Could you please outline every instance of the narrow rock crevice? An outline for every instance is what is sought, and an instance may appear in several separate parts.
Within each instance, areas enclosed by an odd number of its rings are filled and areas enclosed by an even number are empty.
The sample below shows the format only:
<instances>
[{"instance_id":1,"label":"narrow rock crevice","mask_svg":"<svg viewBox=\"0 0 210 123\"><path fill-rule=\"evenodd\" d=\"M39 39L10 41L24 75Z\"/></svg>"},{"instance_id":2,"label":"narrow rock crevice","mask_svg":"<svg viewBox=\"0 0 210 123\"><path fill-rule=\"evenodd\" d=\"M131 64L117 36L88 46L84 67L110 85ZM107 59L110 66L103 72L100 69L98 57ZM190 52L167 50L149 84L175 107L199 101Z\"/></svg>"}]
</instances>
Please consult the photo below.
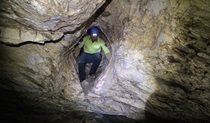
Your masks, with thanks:
<instances>
[{"instance_id":1,"label":"narrow rock crevice","mask_svg":"<svg viewBox=\"0 0 210 123\"><path fill-rule=\"evenodd\" d=\"M101 76L100 76L106 68L110 61L109 62L104 53L104 52L101 52L102 56L102 58L99 66L97 70L95 76L96 74L96 78L94 79L92 79L88 78L89 72L91 68L92 64L93 63L87 63L86 66L86 80L88 83L87 82L85 86L81 85L83 89L83 93L84 92L86 96L88 92L91 91L92 88L94 88L95 82L97 79L97 78L101 78ZM99 33L98 31L99 38L100 38L105 41L105 44L108 48L111 54L112 52L112 51L110 43L106 36L99 27L98 29ZM79 77L78 68L78 63L79 57L83 52L83 48L81 48L80 53L80 55L75 58L75 65L74 65L76 69L78 75ZM87 35L91 35L88 33L90 33L89 31L91 30L87 29L87 34L81 37L85 37ZM84 39L82 38L81 38L75 47L77 47L77 45ZM68 53L72 54L71 52ZM90 28L92 28L91 26Z\"/></svg>"}]
</instances>

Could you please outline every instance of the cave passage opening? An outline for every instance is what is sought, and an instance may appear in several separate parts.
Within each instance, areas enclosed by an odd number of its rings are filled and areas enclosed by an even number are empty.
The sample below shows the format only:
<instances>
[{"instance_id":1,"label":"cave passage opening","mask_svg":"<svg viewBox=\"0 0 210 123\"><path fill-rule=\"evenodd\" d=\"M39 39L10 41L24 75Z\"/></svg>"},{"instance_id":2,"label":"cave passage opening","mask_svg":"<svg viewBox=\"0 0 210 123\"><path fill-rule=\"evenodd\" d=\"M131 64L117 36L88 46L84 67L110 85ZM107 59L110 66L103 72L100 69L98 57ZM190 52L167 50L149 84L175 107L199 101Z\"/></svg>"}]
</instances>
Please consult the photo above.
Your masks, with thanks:
<instances>
[{"instance_id":1,"label":"cave passage opening","mask_svg":"<svg viewBox=\"0 0 210 123\"><path fill-rule=\"evenodd\" d=\"M109 59L105 56L105 54L103 50L101 50L100 55L101 53L101 58L100 63L97 69L95 74L95 78L91 78L87 75L89 75L89 72L93 64L92 62L89 62L85 64L85 69L86 77L85 81L81 83L81 87L82 87L84 93L87 94L91 89L92 88L93 88L95 83L98 77L99 78L101 74L105 70L109 63ZM84 37L88 36L89 34L90 36L90 32L91 28L95 28L94 27L98 29L98 38L102 39L105 43L105 45L109 50L110 54L112 54L112 50L111 45L109 40L102 30L98 27L94 26L91 26L91 27L87 29L85 34L83 35L82 36L79 40L74 47L74 49L83 41ZM79 76L79 72L78 67L79 67L78 65L79 59L81 55L84 51L84 45L80 50L79 56L74 56L75 62L76 60L75 65L76 71L78 76Z\"/></svg>"},{"instance_id":2,"label":"cave passage opening","mask_svg":"<svg viewBox=\"0 0 210 123\"><path fill-rule=\"evenodd\" d=\"M67 62L67 63L70 67L73 66L74 75L75 79L79 80L78 82L80 81L78 71L78 64L79 56L77 57L75 57L75 50L76 48L85 36L89 34L90 28L94 26L97 27L98 27L99 34L98 35L105 43L106 46L109 50L111 56L112 52L112 48L111 43L113 41L109 40L110 35L109 37L107 34L107 30L101 22L99 22L98 18L100 18L100 16L104 16L105 15L102 15L105 11L107 7L112 1L113 0L106 0L102 6L95 11L92 16L73 31L70 31L64 32L64 35L62 39L64 39L64 41L67 41L72 40L72 42L66 47L63 55ZM107 67L109 63L109 61L106 57L103 51L101 53L101 61L98 68L96 72L96 79L93 80L95 81L89 80L92 81L88 83L88 89L84 89L88 91L95 86L100 82L100 78L102 78L106 72L104 71L108 71ZM92 63L88 63L87 65L86 63L86 71L89 71L92 65ZM73 39L71 39L71 36L76 33L79 34ZM110 15L109 11L108 13L107 11L105 16L111 16ZM79 55L81 55L81 54L83 50L82 49ZM84 92L83 86L80 84ZM87 76L86 77L87 79L88 74L86 73Z\"/></svg>"}]
</instances>

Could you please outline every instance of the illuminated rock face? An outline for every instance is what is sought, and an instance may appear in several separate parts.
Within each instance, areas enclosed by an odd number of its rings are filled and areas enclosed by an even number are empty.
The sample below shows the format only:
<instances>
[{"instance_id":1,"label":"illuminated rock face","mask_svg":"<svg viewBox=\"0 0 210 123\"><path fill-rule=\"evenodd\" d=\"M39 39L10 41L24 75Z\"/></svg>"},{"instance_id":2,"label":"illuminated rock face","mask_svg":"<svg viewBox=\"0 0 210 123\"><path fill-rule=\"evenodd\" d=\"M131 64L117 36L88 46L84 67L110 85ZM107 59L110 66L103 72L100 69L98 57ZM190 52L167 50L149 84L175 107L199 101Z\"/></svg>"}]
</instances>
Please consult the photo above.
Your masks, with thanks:
<instances>
[{"instance_id":1,"label":"illuminated rock face","mask_svg":"<svg viewBox=\"0 0 210 123\"><path fill-rule=\"evenodd\" d=\"M7 42L13 44L18 44L27 41L38 42L42 43L46 41L53 40L57 40L62 37L64 32L69 32L74 31L78 28L80 28L83 23L94 14L97 9L104 3L104 0L84 0L80 1L74 0L20 0L16 1L10 0L3 0L1 3L1 25L2 25L0 29L2 34L1 39L3 42Z\"/></svg>"},{"instance_id":2,"label":"illuminated rock face","mask_svg":"<svg viewBox=\"0 0 210 123\"><path fill-rule=\"evenodd\" d=\"M78 4L72 0L73 4L64 3L69 1L46 1L40 2L33 1L29 2L25 1L14 3L8 0L9 6L6 1L1 5L3 10L7 7L16 8L8 13L1 13L8 22L1 24L1 41L7 44L19 44L27 41L40 42L61 39L55 43L50 42L42 45L28 43L17 46L7 46L2 43L0 47L1 55L0 59L1 67L1 89L9 94L14 92L18 93L11 102L6 105L12 105L18 102L23 98L28 106L33 108L34 112L61 111L78 110L96 112L115 115L122 115L137 119L159 119L195 121L199 121L208 122L210 115L210 75L209 71L210 63L210 31L208 18L210 17L209 11L210 3L208 0L199 1L195 0L188 1L178 0L172 0L168 1L162 0L134 0L130 1L126 0L113 0L92 24L98 25L108 38L112 48L112 58L105 70L96 80L93 87L86 97L83 93L76 72L76 64L72 53L74 44L81 35L84 27L88 26L85 21L102 5L103 1L81 1ZM35 31L42 36L43 40L36 40L33 34ZM17 10L20 4L29 12ZM63 9L70 4L69 10ZM34 5L33 9L27 8ZM83 23L83 27L77 28ZM17 13L22 16L13 15ZM47 15L48 11L53 11ZM25 35L21 37L23 31ZM26 18L30 18L31 22Z\"/></svg>"}]
</instances>

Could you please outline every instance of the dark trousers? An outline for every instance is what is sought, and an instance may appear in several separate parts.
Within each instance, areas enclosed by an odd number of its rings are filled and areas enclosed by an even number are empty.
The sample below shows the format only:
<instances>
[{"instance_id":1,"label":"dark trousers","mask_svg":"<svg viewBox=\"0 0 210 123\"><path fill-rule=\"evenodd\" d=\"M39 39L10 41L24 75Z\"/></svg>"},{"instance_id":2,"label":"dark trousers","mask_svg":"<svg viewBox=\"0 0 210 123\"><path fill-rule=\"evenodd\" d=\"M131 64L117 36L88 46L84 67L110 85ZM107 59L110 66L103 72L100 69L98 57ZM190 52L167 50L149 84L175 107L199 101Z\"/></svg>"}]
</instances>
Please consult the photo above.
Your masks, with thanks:
<instances>
[{"instance_id":1,"label":"dark trousers","mask_svg":"<svg viewBox=\"0 0 210 123\"><path fill-rule=\"evenodd\" d=\"M84 79L85 80L86 75L85 72L85 67L86 63L93 63L90 70L89 75L94 74L95 74L96 71L101 61L101 57L102 57L101 53L97 52L99 53L91 54L85 53L83 52L80 57L78 62L79 76L79 77L81 83Z\"/></svg>"}]
</instances>

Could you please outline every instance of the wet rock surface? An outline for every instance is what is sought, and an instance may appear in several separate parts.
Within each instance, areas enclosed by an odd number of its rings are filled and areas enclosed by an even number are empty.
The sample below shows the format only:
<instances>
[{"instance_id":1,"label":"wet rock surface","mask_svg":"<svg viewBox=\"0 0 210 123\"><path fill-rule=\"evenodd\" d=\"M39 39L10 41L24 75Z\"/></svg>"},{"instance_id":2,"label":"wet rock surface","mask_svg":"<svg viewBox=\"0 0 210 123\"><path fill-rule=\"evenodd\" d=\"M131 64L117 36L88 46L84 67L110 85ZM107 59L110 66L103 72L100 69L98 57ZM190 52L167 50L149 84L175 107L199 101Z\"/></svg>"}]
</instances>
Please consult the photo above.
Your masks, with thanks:
<instances>
[{"instance_id":1,"label":"wet rock surface","mask_svg":"<svg viewBox=\"0 0 210 123\"><path fill-rule=\"evenodd\" d=\"M30 119L47 119L39 122L51 122L75 120L75 122L83 121L81 117L91 118L90 122L125 122L137 122L126 118L122 121L120 116L124 116L144 122L202 122L209 122L210 116L210 75L209 71L210 63L210 37L209 20L210 2L206 0L199 1L195 0L172 0L168 1L160 0L134 0L130 1L126 0L115 0L107 2L107 7L98 9L104 12L96 16L99 18L91 18L91 15L102 5L104 1L81 1L78 4L74 1L30 1L24 0L16 2L8 0L9 1L2 1L1 8L1 20L6 20L0 25L1 33L0 40L5 43L0 45L0 62L1 66L0 73L0 89L2 93L0 95L3 120L13 119L17 120L16 114L22 114L23 121L25 122L23 117ZM85 96L78 79L76 61L72 53L75 44L82 34L83 28L88 26L86 19L95 20L91 25L98 25L108 39L112 50L112 57L105 69L97 78ZM48 41L45 44L23 43L28 41L37 42ZM78 111L78 115L68 116L70 111ZM114 117L115 120L107 120L107 116L102 115L107 114ZM106 118L101 121L96 118L99 115ZM77 28L81 25L86 25L82 28ZM91 114L86 112L95 112L97 114ZM68 5L70 9L63 9ZM38 114L47 114L41 116ZM83 122L89 122L87 119ZM51 117L55 116L55 120ZM75 119L72 117L80 117ZM79 114L84 111L85 113Z\"/></svg>"}]
</instances>

